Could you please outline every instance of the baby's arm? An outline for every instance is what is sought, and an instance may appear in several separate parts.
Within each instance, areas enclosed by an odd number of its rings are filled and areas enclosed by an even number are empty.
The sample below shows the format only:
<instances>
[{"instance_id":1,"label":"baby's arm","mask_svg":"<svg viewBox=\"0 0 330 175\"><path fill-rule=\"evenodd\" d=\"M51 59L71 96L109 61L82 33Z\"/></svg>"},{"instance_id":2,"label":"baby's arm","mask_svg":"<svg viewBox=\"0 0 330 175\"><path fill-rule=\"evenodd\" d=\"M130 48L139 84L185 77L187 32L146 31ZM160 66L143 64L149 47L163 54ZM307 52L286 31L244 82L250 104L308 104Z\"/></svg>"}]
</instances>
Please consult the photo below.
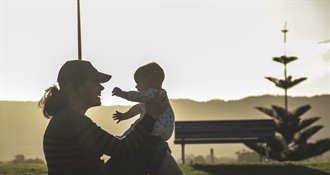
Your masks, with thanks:
<instances>
[{"instance_id":1,"label":"baby's arm","mask_svg":"<svg viewBox=\"0 0 330 175\"><path fill-rule=\"evenodd\" d=\"M123 92L120 88L116 87L115 87L112 92L113 97L114 96L117 96L122 98L127 99L128 95L128 92L124 91Z\"/></svg>"},{"instance_id":2,"label":"baby's arm","mask_svg":"<svg viewBox=\"0 0 330 175\"><path fill-rule=\"evenodd\" d=\"M155 94L158 90L159 89L155 89L151 88L143 92L133 91L129 91L127 95L127 100L137 102L146 103L150 101L154 96Z\"/></svg>"},{"instance_id":3,"label":"baby's arm","mask_svg":"<svg viewBox=\"0 0 330 175\"><path fill-rule=\"evenodd\" d=\"M129 112L134 116L140 114L141 114L141 104L137 104L133 106L129 109Z\"/></svg>"},{"instance_id":4,"label":"baby's arm","mask_svg":"<svg viewBox=\"0 0 330 175\"><path fill-rule=\"evenodd\" d=\"M136 115L141 113L141 105L139 104L135 104L137 105L132 106L127 112L123 113L117 111L115 112L117 113L113 114L113 118L114 120L118 120L117 123L117 124L122 121L125 120L126 120L135 116L136 116Z\"/></svg>"},{"instance_id":5,"label":"baby's arm","mask_svg":"<svg viewBox=\"0 0 330 175\"><path fill-rule=\"evenodd\" d=\"M117 96L133 102L137 102L146 103L150 101L154 96L157 91L157 89L155 89L151 88L143 92L133 91L124 91L117 87L115 87L112 92L113 97L114 96Z\"/></svg>"}]
</instances>

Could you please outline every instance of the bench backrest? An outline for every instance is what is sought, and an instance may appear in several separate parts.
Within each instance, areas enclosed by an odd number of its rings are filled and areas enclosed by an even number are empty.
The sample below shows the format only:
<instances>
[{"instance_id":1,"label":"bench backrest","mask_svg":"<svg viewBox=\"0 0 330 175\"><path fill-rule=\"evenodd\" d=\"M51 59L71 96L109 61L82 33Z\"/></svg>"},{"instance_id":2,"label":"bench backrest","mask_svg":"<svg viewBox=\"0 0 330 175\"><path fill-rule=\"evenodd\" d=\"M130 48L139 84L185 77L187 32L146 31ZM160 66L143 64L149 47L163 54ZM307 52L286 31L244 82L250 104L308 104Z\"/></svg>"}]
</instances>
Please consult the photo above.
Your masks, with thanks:
<instances>
[{"instance_id":1,"label":"bench backrest","mask_svg":"<svg viewBox=\"0 0 330 175\"><path fill-rule=\"evenodd\" d=\"M223 120L201 121L175 121L175 137L174 144L187 144L210 143L228 143L251 142L266 142L270 140L275 138L275 127L274 120L260 119L262 120Z\"/></svg>"}]
</instances>

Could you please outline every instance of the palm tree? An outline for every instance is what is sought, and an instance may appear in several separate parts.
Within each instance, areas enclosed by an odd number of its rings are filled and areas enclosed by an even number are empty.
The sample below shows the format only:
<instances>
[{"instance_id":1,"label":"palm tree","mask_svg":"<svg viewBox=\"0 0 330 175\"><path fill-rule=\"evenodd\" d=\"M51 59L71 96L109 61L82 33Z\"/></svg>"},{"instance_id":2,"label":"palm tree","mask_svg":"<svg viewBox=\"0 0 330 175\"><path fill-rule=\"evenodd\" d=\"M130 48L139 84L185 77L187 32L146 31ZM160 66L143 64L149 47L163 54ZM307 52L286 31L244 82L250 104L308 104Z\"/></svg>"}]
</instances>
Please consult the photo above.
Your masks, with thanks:
<instances>
[{"instance_id":1,"label":"palm tree","mask_svg":"<svg viewBox=\"0 0 330 175\"><path fill-rule=\"evenodd\" d=\"M264 77L272 82L278 87L284 89L285 94L284 99L284 108L274 105L270 108L260 107L255 108L274 119L275 123L276 139L269 144L269 155L270 159L281 161L297 161L306 159L320 155L330 150L330 138L322 139L312 143L307 142L307 140L324 127L319 125L310 126L321 118L319 117L313 117L306 119L301 119L301 116L307 112L312 107L309 105L305 105L298 108L292 112L288 111L288 101L287 90L292 87L307 79L304 77L293 80L291 76L287 76L287 70L286 65L289 63L298 59L297 57L287 57L285 54L280 57L274 57L273 61L281 63L284 65L284 79L280 79L271 77ZM260 154L265 155L267 147L266 146L254 143L245 143L246 146ZM284 33L284 43L286 43L286 33L289 31L285 28L282 32Z\"/></svg>"},{"instance_id":2,"label":"palm tree","mask_svg":"<svg viewBox=\"0 0 330 175\"><path fill-rule=\"evenodd\" d=\"M278 87L284 89L285 93L285 99L284 97L285 103L285 107L286 111L288 109L287 92L288 89L307 79L306 77L300 78L294 80L293 81L292 76L287 76L287 64L298 59L297 57L288 57L285 55L284 55L280 57L275 57L274 56L273 61L281 63L284 65L284 79L280 79L271 77L264 77L267 79L272 82Z\"/></svg>"},{"instance_id":3,"label":"palm tree","mask_svg":"<svg viewBox=\"0 0 330 175\"><path fill-rule=\"evenodd\" d=\"M301 119L301 116L307 112L312 107L309 105L305 105L298 108L294 111L290 112L279 106L273 105L272 108L255 107L260 111L266 114L274 119L275 123L276 139L269 144L269 155L270 159L281 161L297 161L307 159L316 156L321 155L330 149L330 138L319 140L314 143L307 142L307 140L324 127L319 125L310 126L322 117L317 116L306 119ZM266 149L263 145L249 143L244 144L251 149L257 152L261 152L262 155L265 155Z\"/></svg>"}]
</instances>

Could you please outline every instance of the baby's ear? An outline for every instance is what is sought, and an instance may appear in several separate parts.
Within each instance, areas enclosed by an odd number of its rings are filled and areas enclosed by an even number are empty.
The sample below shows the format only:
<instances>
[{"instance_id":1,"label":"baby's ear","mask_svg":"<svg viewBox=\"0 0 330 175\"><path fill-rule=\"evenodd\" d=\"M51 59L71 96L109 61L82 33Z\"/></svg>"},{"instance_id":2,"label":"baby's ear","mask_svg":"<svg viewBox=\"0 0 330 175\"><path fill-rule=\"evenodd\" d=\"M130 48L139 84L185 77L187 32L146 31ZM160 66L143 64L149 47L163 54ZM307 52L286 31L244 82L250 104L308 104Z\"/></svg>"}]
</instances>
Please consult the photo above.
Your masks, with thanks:
<instances>
[{"instance_id":1,"label":"baby's ear","mask_svg":"<svg viewBox=\"0 0 330 175\"><path fill-rule=\"evenodd\" d=\"M155 80L154 79L155 77L151 75L149 76L148 77L148 81L149 83L153 83Z\"/></svg>"}]
</instances>

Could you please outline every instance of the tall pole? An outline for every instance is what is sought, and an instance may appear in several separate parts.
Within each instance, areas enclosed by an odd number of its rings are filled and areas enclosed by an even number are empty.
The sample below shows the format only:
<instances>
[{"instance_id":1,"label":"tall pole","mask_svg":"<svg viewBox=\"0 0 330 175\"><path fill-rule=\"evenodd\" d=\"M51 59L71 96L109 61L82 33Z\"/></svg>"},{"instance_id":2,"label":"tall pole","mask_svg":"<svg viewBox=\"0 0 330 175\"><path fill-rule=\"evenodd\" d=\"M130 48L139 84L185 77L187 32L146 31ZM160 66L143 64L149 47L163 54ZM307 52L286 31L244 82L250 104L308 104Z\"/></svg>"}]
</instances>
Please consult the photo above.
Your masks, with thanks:
<instances>
[{"instance_id":1,"label":"tall pole","mask_svg":"<svg viewBox=\"0 0 330 175\"><path fill-rule=\"evenodd\" d=\"M82 53L81 38L81 29L80 14L80 0L77 0L77 23L78 27L77 25L78 35L78 60L82 60Z\"/></svg>"},{"instance_id":2,"label":"tall pole","mask_svg":"<svg viewBox=\"0 0 330 175\"><path fill-rule=\"evenodd\" d=\"M285 91L285 107L286 113L288 110L288 102L287 91L287 87L288 89L287 84L284 89ZM287 71L286 64L284 64L284 73L285 83L287 83Z\"/></svg>"},{"instance_id":3,"label":"tall pole","mask_svg":"<svg viewBox=\"0 0 330 175\"><path fill-rule=\"evenodd\" d=\"M286 33L289 31L286 29L287 23L288 22L285 22L284 29L282 31L284 34L284 56L286 56Z\"/></svg>"},{"instance_id":4,"label":"tall pole","mask_svg":"<svg viewBox=\"0 0 330 175\"><path fill-rule=\"evenodd\" d=\"M283 30L282 31L284 34L284 57L286 57L286 33L289 31L285 28L287 27L287 22L285 22L285 25ZM284 100L285 106L285 110L288 111L288 106L287 91L287 87L286 85L284 89L285 91L285 96ZM285 61L284 66L284 78L286 84L287 82L287 75L286 64L287 64Z\"/></svg>"}]
</instances>

